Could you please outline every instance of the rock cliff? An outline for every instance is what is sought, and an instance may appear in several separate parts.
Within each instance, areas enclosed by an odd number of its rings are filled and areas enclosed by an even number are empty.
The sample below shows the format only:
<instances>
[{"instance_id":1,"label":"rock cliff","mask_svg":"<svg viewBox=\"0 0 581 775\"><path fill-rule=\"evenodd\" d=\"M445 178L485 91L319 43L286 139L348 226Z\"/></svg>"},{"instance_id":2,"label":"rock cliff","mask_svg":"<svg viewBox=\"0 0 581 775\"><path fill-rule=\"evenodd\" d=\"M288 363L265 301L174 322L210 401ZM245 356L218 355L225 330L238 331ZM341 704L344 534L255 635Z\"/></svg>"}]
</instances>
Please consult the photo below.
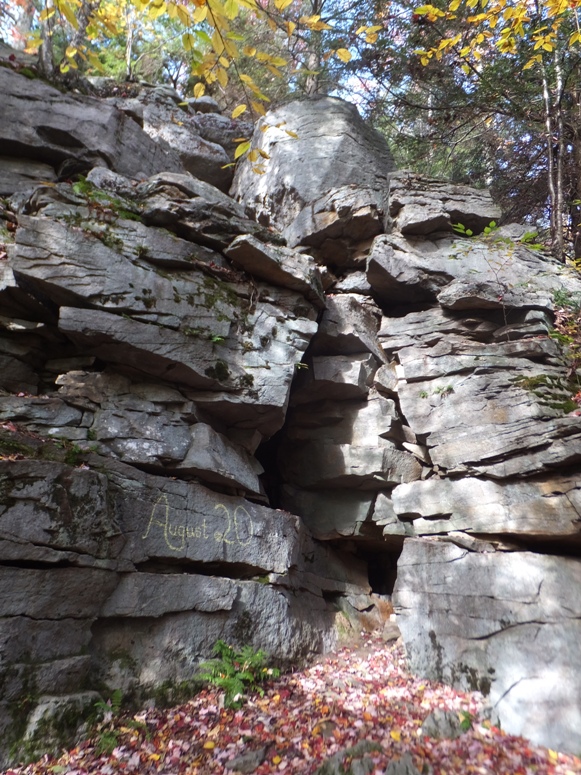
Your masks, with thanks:
<instances>
[{"instance_id":1,"label":"rock cliff","mask_svg":"<svg viewBox=\"0 0 581 775\"><path fill-rule=\"evenodd\" d=\"M164 87L105 99L65 95L8 67L0 67L0 87L8 99L0 121L0 226L0 686L0 763L43 745L59 723L93 704L98 692L118 688L137 698L175 696L219 638L264 649L281 662L293 662L333 647L342 627L378 626L391 596L414 671L488 693L505 728L556 748L580 750L581 508L581 436L571 364L552 332L555 304L581 301L580 276L535 248L522 227L486 228L500 214L486 193L394 170L388 148L347 103L331 98L289 104L267 117L252 141L270 157L258 176L248 160L239 165L231 191L223 164L232 154L236 127L210 104L182 103ZM457 222L477 236L454 234Z\"/></svg>"}]
</instances>

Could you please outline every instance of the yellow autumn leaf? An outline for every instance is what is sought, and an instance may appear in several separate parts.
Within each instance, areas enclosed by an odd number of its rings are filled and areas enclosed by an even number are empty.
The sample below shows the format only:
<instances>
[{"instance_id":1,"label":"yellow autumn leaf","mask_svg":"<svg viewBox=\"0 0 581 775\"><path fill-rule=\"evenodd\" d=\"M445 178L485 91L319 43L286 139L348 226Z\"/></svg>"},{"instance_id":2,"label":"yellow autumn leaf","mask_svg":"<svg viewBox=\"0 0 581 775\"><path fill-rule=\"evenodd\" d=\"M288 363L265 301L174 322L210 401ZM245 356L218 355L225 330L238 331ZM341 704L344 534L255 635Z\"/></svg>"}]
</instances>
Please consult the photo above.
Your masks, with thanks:
<instances>
[{"instance_id":1,"label":"yellow autumn leaf","mask_svg":"<svg viewBox=\"0 0 581 775\"><path fill-rule=\"evenodd\" d=\"M105 68L98 57L95 53L89 52L88 54L88 58L90 65L100 72L105 72Z\"/></svg>"},{"instance_id":2,"label":"yellow autumn leaf","mask_svg":"<svg viewBox=\"0 0 581 775\"><path fill-rule=\"evenodd\" d=\"M224 88L228 85L228 77L227 73L225 69L219 66L216 71L216 77L221 86Z\"/></svg>"},{"instance_id":3,"label":"yellow autumn leaf","mask_svg":"<svg viewBox=\"0 0 581 775\"><path fill-rule=\"evenodd\" d=\"M285 131L287 135L294 139L298 139L298 137L299 137L297 133L291 130L286 130L285 128L284 132Z\"/></svg>"},{"instance_id":4,"label":"yellow autumn leaf","mask_svg":"<svg viewBox=\"0 0 581 775\"><path fill-rule=\"evenodd\" d=\"M224 47L225 51L229 57L233 59L237 59L239 55L238 50L235 44L231 39L225 38L224 41Z\"/></svg>"},{"instance_id":5,"label":"yellow autumn leaf","mask_svg":"<svg viewBox=\"0 0 581 775\"><path fill-rule=\"evenodd\" d=\"M253 46L245 45L242 50L245 55L250 57L254 57L257 53L257 49Z\"/></svg>"},{"instance_id":6,"label":"yellow autumn leaf","mask_svg":"<svg viewBox=\"0 0 581 775\"><path fill-rule=\"evenodd\" d=\"M59 7L64 16L74 29L78 29L79 24L74 11L68 3L61 3Z\"/></svg>"},{"instance_id":7,"label":"yellow autumn leaf","mask_svg":"<svg viewBox=\"0 0 581 775\"><path fill-rule=\"evenodd\" d=\"M335 51L338 58L345 63L350 61L352 57L351 53L346 49L344 48L340 48Z\"/></svg>"},{"instance_id":8,"label":"yellow autumn leaf","mask_svg":"<svg viewBox=\"0 0 581 775\"><path fill-rule=\"evenodd\" d=\"M245 142L241 143L236 148L234 156L235 160L239 158L249 150L251 144L249 140Z\"/></svg>"},{"instance_id":9,"label":"yellow autumn leaf","mask_svg":"<svg viewBox=\"0 0 581 775\"><path fill-rule=\"evenodd\" d=\"M239 12L239 8L237 0L225 0L224 7L225 15L228 19L232 20L237 17Z\"/></svg>"},{"instance_id":10,"label":"yellow autumn leaf","mask_svg":"<svg viewBox=\"0 0 581 775\"><path fill-rule=\"evenodd\" d=\"M147 17L151 20L155 20L165 14L166 10L166 6L165 2L159 3L154 0L149 4L147 10Z\"/></svg>"},{"instance_id":11,"label":"yellow autumn leaf","mask_svg":"<svg viewBox=\"0 0 581 775\"><path fill-rule=\"evenodd\" d=\"M207 741L203 744L203 748L206 749L211 750L215 748L215 742L211 741Z\"/></svg>"},{"instance_id":12,"label":"yellow autumn leaf","mask_svg":"<svg viewBox=\"0 0 581 775\"><path fill-rule=\"evenodd\" d=\"M42 22L47 20L51 18L56 12L55 8L51 8L47 8L42 11L38 19Z\"/></svg>"},{"instance_id":13,"label":"yellow autumn leaf","mask_svg":"<svg viewBox=\"0 0 581 775\"><path fill-rule=\"evenodd\" d=\"M208 11L208 7L205 5L196 8L193 13L193 21L196 23L200 23L204 21L207 17Z\"/></svg>"},{"instance_id":14,"label":"yellow autumn leaf","mask_svg":"<svg viewBox=\"0 0 581 775\"><path fill-rule=\"evenodd\" d=\"M286 22L287 32L287 36L290 37L292 36L296 28L296 23L291 21Z\"/></svg>"},{"instance_id":15,"label":"yellow autumn leaf","mask_svg":"<svg viewBox=\"0 0 581 775\"><path fill-rule=\"evenodd\" d=\"M247 109L247 105L245 104L240 104L233 110L231 115L232 119L236 119L236 118L244 113Z\"/></svg>"},{"instance_id":16,"label":"yellow autumn leaf","mask_svg":"<svg viewBox=\"0 0 581 775\"><path fill-rule=\"evenodd\" d=\"M220 56L224 50L224 43L221 34L216 29L211 37L212 46L217 55Z\"/></svg>"},{"instance_id":17,"label":"yellow autumn leaf","mask_svg":"<svg viewBox=\"0 0 581 775\"><path fill-rule=\"evenodd\" d=\"M187 7L181 5L177 5L177 15L181 23L186 26L191 23L190 15L189 11ZM194 11L194 21L203 21L207 12L207 8L204 7L204 17L200 19L196 19L196 12L199 10Z\"/></svg>"},{"instance_id":18,"label":"yellow autumn leaf","mask_svg":"<svg viewBox=\"0 0 581 775\"><path fill-rule=\"evenodd\" d=\"M390 733L391 738L398 743L401 739L401 732L398 730L391 730Z\"/></svg>"},{"instance_id":19,"label":"yellow autumn leaf","mask_svg":"<svg viewBox=\"0 0 581 775\"><path fill-rule=\"evenodd\" d=\"M188 33L184 33L182 36L182 43L185 51L190 51L194 49L195 45L195 39L192 34Z\"/></svg>"},{"instance_id":20,"label":"yellow autumn leaf","mask_svg":"<svg viewBox=\"0 0 581 775\"><path fill-rule=\"evenodd\" d=\"M415 9L415 13L418 15L426 15L430 18L433 17L434 19L445 16L444 12L430 4L426 4Z\"/></svg>"},{"instance_id":21,"label":"yellow autumn leaf","mask_svg":"<svg viewBox=\"0 0 581 775\"><path fill-rule=\"evenodd\" d=\"M251 106L254 111L259 115L262 116L266 115L266 111L264 106L262 104L255 101L251 101Z\"/></svg>"},{"instance_id":22,"label":"yellow autumn leaf","mask_svg":"<svg viewBox=\"0 0 581 775\"><path fill-rule=\"evenodd\" d=\"M205 85L202 83L197 83L194 87L193 92L195 99L199 98L203 96L205 92Z\"/></svg>"},{"instance_id":23,"label":"yellow autumn leaf","mask_svg":"<svg viewBox=\"0 0 581 775\"><path fill-rule=\"evenodd\" d=\"M527 63L523 66L523 70L525 70L529 69L534 66L534 64L542 60L542 59L541 55L535 55L529 59Z\"/></svg>"},{"instance_id":24,"label":"yellow autumn leaf","mask_svg":"<svg viewBox=\"0 0 581 775\"><path fill-rule=\"evenodd\" d=\"M259 158L259 153L258 149L252 149L248 154L248 158L250 162L256 162Z\"/></svg>"},{"instance_id":25,"label":"yellow autumn leaf","mask_svg":"<svg viewBox=\"0 0 581 775\"><path fill-rule=\"evenodd\" d=\"M283 759L279 756L277 755L272 758L272 763L276 765L280 764L280 763L282 760Z\"/></svg>"},{"instance_id":26,"label":"yellow autumn leaf","mask_svg":"<svg viewBox=\"0 0 581 775\"><path fill-rule=\"evenodd\" d=\"M267 70L276 77L280 78L284 78L284 74L281 71L269 64L267 64L266 67Z\"/></svg>"},{"instance_id":27,"label":"yellow autumn leaf","mask_svg":"<svg viewBox=\"0 0 581 775\"><path fill-rule=\"evenodd\" d=\"M294 1L292 0L274 0L275 7L279 10L283 10L287 8Z\"/></svg>"}]
</instances>

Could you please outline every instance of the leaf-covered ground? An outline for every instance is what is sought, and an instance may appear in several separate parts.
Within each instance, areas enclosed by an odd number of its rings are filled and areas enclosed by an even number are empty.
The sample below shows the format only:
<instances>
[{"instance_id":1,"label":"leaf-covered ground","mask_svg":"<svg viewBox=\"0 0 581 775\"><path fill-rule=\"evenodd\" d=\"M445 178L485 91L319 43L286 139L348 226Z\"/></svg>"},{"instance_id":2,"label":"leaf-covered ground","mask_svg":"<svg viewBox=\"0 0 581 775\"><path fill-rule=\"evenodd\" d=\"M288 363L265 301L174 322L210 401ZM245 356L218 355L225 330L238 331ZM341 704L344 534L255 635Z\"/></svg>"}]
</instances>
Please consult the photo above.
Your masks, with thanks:
<instances>
[{"instance_id":1,"label":"leaf-covered ground","mask_svg":"<svg viewBox=\"0 0 581 775\"><path fill-rule=\"evenodd\" d=\"M252 696L239 711L222 708L220 692L212 689L202 691L188 703L168 710L150 709L112 721L117 743L110 754L99 753L99 735L58 757L44 757L40 762L7 771L11 775L68 775L133 773L175 775L233 775L232 760L253 752L255 761L246 771L261 775L274 773L313 774L325 759L363 740L377 742L381 748L372 755L375 768L370 775L382 775L389 763L409 751L417 770L438 775L528 775L532 773L562 775L581 774L581 759L538 747L478 720L483 702L481 695L461 693L442 685L415 678L407 672L402 646L385 644L381 639L368 638L360 648L345 648L302 671L284 675L269 685L263 697ZM457 740L439 740L422 735L420 728L425 718L437 708L457 711L469 728Z\"/></svg>"}]
</instances>

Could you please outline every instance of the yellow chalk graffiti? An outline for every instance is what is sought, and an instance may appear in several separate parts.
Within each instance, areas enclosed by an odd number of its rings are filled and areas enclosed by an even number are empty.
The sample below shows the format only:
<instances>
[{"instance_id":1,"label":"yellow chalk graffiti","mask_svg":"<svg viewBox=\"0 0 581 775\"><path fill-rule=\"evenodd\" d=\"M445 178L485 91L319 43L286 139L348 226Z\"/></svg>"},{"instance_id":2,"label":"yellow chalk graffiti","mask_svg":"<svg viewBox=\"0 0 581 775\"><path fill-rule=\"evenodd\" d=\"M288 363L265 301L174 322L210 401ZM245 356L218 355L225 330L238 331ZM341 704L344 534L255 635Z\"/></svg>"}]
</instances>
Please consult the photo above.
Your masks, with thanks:
<instances>
[{"instance_id":1,"label":"yellow chalk graffiti","mask_svg":"<svg viewBox=\"0 0 581 775\"><path fill-rule=\"evenodd\" d=\"M198 525L176 524L170 520L170 508L167 496L163 492L153 506L147 527L142 537L143 540L147 539L154 528L162 529L165 543L171 551L181 552L185 549L187 539L206 540L213 538L215 542L231 545L248 546L254 534L254 527L251 516L245 508L239 505L235 509L232 516L225 504L216 504L215 510L223 511L227 521L226 530L222 532L216 529L212 537L209 532L206 517Z\"/></svg>"},{"instance_id":2,"label":"yellow chalk graffiti","mask_svg":"<svg viewBox=\"0 0 581 775\"><path fill-rule=\"evenodd\" d=\"M215 531L214 538L217 542L222 542L228 544L237 544L241 546L247 546L250 542L253 536L253 525L251 517L247 510L241 506L237 506L232 517L227 507L223 504L217 504L214 510L223 510L228 520L227 528L225 532ZM244 540L240 537L241 527L245 523L239 515L244 513L250 528L248 532L249 536ZM234 536L228 537L232 532L234 528Z\"/></svg>"}]
</instances>

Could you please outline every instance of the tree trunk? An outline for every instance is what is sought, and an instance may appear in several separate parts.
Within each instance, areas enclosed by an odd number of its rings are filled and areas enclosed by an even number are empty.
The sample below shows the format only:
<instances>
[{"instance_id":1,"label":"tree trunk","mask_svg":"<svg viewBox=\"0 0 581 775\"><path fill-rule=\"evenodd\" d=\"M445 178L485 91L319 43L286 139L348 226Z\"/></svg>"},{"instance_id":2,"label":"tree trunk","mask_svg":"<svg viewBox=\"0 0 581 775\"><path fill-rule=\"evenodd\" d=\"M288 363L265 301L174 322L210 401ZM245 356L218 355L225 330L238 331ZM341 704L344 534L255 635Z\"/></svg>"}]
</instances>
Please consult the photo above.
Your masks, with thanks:
<instances>
[{"instance_id":1,"label":"tree trunk","mask_svg":"<svg viewBox=\"0 0 581 775\"><path fill-rule=\"evenodd\" d=\"M131 82L133 75L132 63L134 38L135 30L135 16L134 9L131 3L127 3L125 12L126 22L126 35L125 58L125 79Z\"/></svg>"},{"instance_id":2,"label":"tree trunk","mask_svg":"<svg viewBox=\"0 0 581 775\"><path fill-rule=\"evenodd\" d=\"M557 196L555 182L555 160L553 152L554 139L551 95L549 87L547 72L544 62L541 62L542 88L543 94L544 116L547 150L547 179L549 196L550 226L551 242L554 250L557 245L557 212L556 208L557 200Z\"/></svg>"},{"instance_id":3,"label":"tree trunk","mask_svg":"<svg viewBox=\"0 0 581 775\"><path fill-rule=\"evenodd\" d=\"M52 39L53 29L53 19L51 16L41 23L41 38L42 42L40 47L39 56L39 61L40 67L45 77L50 80L54 79L55 70L54 55ZM54 8L54 4L53 0L46 0L46 10L51 12Z\"/></svg>"},{"instance_id":4,"label":"tree trunk","mask_svg":"<svg viewBox=\"0 0 581 775\"><path fill-rule=\"evenodd\" d=\"M305 82L305 90L308 95L312 95L319 94L321 90L321 72L323 61L322 31L312 30L307 58L307 69L313 73L308 75ZM311 15L321 15L324 0L312 0L311 5Z\"/></svg>"},{"instance_id":5,"label":"tree trunk","mask_svg":"<svg viewBox=\"0 0 581 775\"><path fill-rule=\"evenodd\" d=\"M554 253L561 262L565 262L564 229L565 225L563 221L564 215L564 166L566 149L564 133L563 108L563 95L564 89L562 64L558 47L555 48L555 94L554 98L555 114L555 125L557 133L557 141L556 148L557 156L555 168L555 206L556 243L554 247Z\"/></svg>"}]
</instances>

